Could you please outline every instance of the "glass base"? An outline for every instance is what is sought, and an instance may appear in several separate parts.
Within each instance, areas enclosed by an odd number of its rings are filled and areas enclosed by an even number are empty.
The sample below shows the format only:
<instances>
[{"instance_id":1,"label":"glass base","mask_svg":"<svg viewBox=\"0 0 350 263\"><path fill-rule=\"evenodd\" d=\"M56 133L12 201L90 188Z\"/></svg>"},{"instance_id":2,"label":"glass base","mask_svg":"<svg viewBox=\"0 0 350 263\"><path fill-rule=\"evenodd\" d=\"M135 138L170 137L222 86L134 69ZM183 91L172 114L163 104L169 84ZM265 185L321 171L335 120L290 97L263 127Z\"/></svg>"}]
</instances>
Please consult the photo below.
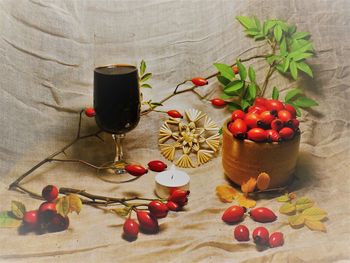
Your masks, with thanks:
<instances>
[{"instance_id":1,"label":"glass base","mask_svg":"<svg viewBox=\"0 0 350 263\"><path fill-rule=\"evenodd\" d=\"M103 169L98 170L97 174L99 179L106 182L113 183L123 183L132 181L138 178L136 177L137 178L134 177L130 179L130 175L126 172L125 168L128 164L127 162L123 161L114 162L113 160L102 165L102 167L106 167Z\"/></svg>"}]
</instances>

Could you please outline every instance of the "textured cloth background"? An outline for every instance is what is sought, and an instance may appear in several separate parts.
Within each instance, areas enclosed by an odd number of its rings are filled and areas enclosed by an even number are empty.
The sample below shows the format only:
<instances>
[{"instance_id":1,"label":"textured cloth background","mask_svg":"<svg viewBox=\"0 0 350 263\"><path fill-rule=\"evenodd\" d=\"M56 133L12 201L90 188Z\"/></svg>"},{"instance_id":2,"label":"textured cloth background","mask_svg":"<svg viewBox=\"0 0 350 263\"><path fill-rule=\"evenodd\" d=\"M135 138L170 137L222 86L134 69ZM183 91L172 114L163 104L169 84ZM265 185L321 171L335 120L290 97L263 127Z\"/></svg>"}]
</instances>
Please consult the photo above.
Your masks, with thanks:
<instances>
[{"instance_id":1,"label":"textured cloth background","mask_svg":"<svg viewBox=\"0 0 350 263\"><path fill-rule=\"evenodd\" d=\"M11 200L23 201L29 209L36 209L40 202L20 193L7 190L9 183L46 156L65 144L75 136L79 109L92 104L93 67L108 63L138 63L143 57L154 77L150 80L154 88L143 92L145 97L156 101L171 92L177 83L197 75L205 76L215 72L213 62L231 63L239 53L256 44L252 40L245 37L241 26L235 20L236 15L255 15L261 19L280 18L296 24L300 30L311 31L318 57L309 60L316 78L302 80L300 85L306 87L306 94L317 100L320 106L309 112L304 112L301 120L302 140L296 179L291 188L300 196L306 195L317 201L318 205L328 211L327 233L313 232L305 228L295 230L286 225L286 217L281 215L278 221L267 225L271 231L280 230L286 235L284 247L258 252L252 242L240 244L233 241L233 226L225 225L220 219L223 211L230 205L221 203L215 195L215 186L226 182L219 157L199 168L187 170L191 177L191 198L185 212L173 213L161 221L161 232L156 235L140 235L136 242L128 243L121 238L123 219L86 205L79 216L72 215L69 230L59 233L40 235L18 235L15 229L0 229L0 261L9 262L253 262L334 262L350 259L349 245L350 223L349 195L350 145L349 119L350 47L350 1L343 0L245 1L172 1L168 0L130 1L86 1L0 0L0 121L1 125L0 156L0 210L9 209ZM52 164L44 166L23 182L26 187L38 192L47 184L84 189L93 193L114 196L153 196L155 174L151 172L137 181L121 185L109 184L96 178L92 169L72 164ZM137 128L126 136L125 149L128 158L145 164L151 159L162 159L157 148L157 132L165 117L155 112L143 117ZM105 133L106 143L90 139L77 144L69 151L70 155L97 163L113 158L113 147L109 136ZM213 109L210 104L199 101L195 95L185 94L168 101L163 109L180 109L197 108L206 112L220 125L229 115L229 111ZM269 86L278 85L283 91L295 85L275 73ZM257 201L259 205L277 210L279 205L275 200L268 198ZM93 120L84 120L83 131L87 133L96 130ZM263 61L255 64L260 79L267 70ZM244 223L251 229L259 224L247 218ZM212 81L209 87L204 89L203 93L218 84ZM254 50L247 55L258 54L260 50Z\"/></svg>"}]
</instances>

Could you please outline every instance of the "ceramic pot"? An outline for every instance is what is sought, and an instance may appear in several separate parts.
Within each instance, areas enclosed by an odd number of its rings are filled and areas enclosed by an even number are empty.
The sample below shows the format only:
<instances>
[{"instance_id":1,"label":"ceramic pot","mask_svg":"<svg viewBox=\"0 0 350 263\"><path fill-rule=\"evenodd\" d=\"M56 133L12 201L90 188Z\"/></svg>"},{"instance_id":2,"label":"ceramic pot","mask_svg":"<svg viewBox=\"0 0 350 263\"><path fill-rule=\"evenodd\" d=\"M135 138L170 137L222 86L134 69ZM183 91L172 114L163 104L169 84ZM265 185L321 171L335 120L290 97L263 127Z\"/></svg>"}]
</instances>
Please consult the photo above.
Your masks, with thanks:
<instances>
[{"instance_id":1,"label":"ceramic pot","mask_svg":"<svg viewBox=\"0 0 350 263\"><path fill-rule=\"evenodd\" d=\"M292 140L288 141L268 143L261 143L245 140L236 139L228 129L227 125L230 119L224 123L223 129L222 158L223 167L226 175L230 180L239 185L246 181L251 177L257 177L262 172L267 172L271 178L269 188L273 188L286 186L292 179L294 174L299 151L300 139L300 135L295 136Z\"/></svg>"}]
</instances>

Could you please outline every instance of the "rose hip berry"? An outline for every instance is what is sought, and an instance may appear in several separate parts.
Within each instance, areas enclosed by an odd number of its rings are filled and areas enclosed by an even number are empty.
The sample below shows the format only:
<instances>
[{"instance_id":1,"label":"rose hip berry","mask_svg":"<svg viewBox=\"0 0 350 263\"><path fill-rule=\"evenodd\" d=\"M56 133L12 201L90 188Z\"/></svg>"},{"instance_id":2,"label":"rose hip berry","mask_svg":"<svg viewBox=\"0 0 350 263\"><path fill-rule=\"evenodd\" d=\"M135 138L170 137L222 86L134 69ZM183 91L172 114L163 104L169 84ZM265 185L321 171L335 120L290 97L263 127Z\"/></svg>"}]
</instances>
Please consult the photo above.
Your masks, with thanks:
<instances>
[{"instance_id":1,"label":"rose hip berry","mask_svg":"<svg viewBox=\"0 0 350 263\"><path fill-rule=\"evenodd\" d=\"M254 128L258 127L258 121L261 121L261 119L259 115L255 113L249 113L245 116L244 120L246 124L249 128Z\"/></svg>"},{"instance_id":2,"label":"rose hip berry","mask_svg":"<svg viewBox=\"0 0 350 263\"><path fill-rule=\"evenodd\" d=\"M282 122L286 123L292 119L292 115L289 111L285 110L282 110L278 111L278 120L279 118Z\"/></svg>"},{"instance_id":3,"label":"rose hip berry","mask_svg":"<svg viewBox=\"0 0 350 263\"><path fill-rule=\"evenodd\" d=\"M282 128L279 132L279 134L283 140L289 140L293 138L294 136L294 130L288 127L286 127Z\"/></svg>"},{"instance_id":4,"label":"rose hip berry","mask_svg":"<svg viewBox=\"0 0 350 263\"><path fill-rule=\"evenodd\" d=\"M272 100L267 100L265 104L266 108L271 111L274 110L278 112L279 111L284 109L284 106L282 102L277 100L274 100L270 99Z\"/></svg>"},{"instance_id":5,"label":"rose hip berry","mask_svg":"<svg viewBox=\"0 0 350 263\"><path fill-rule=\"evenodd\" d=\"M242 119L242 121L245 117L245 113L241 110L236 110L232 112L231 120L232 119L234 121L237 119Z\"/></svg>"},{"instance_id":6,"label":"rose hip berry","mask_svg":"<svg viewBox=\"0 0 350 263\"><path fill-rule=\"evenodd\" d=\"M168 201L166 204L166 205L170 211L179 211L181 207L176 203L171 201Z\"/></svg>"},{"instance_id":7,"label":"rose hip berry","mask_svg":"<svg viewBox=\"0 0 350 263\"><path fill-rule=\"evenodd\" d=\"M69 225L69 219L66 215L66 217L63 217L62 215L55 213L57 214L54 214L51 220L48 225L48 231L51 232L56 232L63 231L67 229Z\"/></svg>"},{"instance_id":8,"label":"rose hip berry","mask_svg":"<svg viewBox=\"0 0 350 263\"><path fill-rule=\"evenodd\" d=\"M137 216L140 226L142 230L148 233L155 233L159 231L159 227L158 222L156 217L150 213L145 211L137 211Z\"/></svg>"},{"instance_id":9,"label":"rose hip berry","mask_svg":"<svg viewBox=\"0 0 350 263\"><path fill-rule=\"evenodd\" d=\"M258 245L262 245L263 246L268 245L269 241L269 234L268 230L264 227L258 227L254 229L253 234L253 238L254 242Z\"/></svg>"},{"instance_id":10,"label":"rose hip berry","mask_svg":"<svg viewBox=\"0 0 350 263\"><path fill-rule=\"evenodd\" d=\"M39 219L41 223L47 223L52 220L53 216L55 215L57 211L56 208L56 204L52 202L45 202L41 204L39 208Z\"/></svg>"},{"instance_id":11,"label":"rose hip berry","mask_svg":"<svg viewBox=\"0 0 350 263\"><path fill-rule=\"evenodd\" d=\"M32 210L24 213L23 220L24 226L31 229L35 228L38 225L39 219L38 213L39 214L38 210Z\"/></svg>"},{"instance_id":12,"label":"rose hip berry","mask_svg":"<svg viewBox=\"0 0 350 263\"><path fill-rule=\"evenodd\" d=\"M282 140L279 134L276 130L270 129L265 131L267 132L267 140L270 142L280 142Z\"/></svg>"},{"instance_id":13,"label":"rose hip berry","mask_svg":"<svg viewBox=\"0 0 350 263\"><path fill-rule=\"evenodd\" d=\"M262 122L267 126L269 126L271 123L275 118L275 116L270 112L272 111L265 111L261 113L260 116Z\"/></svg>"},{"instance_id":14,"label":"rose hip berry","mask_svg":"<svg viewBox=\"0 0 350 263\"><path fill-rule=\"evenodd\" d=\"M296 112L295 108L291 105L289 104L285 104L284 106L285 110L289 111L292 115L292 118L296 118Z\"/></svg>"},{"instance_id":15,"label":"rose hip berry","mask_svg":"<svg viewBox=\"0 0 350 263\"><path fill-rule=\"evenodd\" d=\"M237 66L233 66L232 69L235 74L238 74L239 72L238 67Z\"/></svg>"},{"instance_id":16,"label":"rose hip berry","mask_svg":"<svg viewBox=\"0 0 350 263\"><path fill-rule=\"evenodd\" d=\"M265 107L266 105L267 99L265 98L259 97L255 99L254 105L260 105Z\"/></svg>"},{"instance_id":17,"label":"rose hip berry","mask_svg":"<svg viewBox=\"0 0 350 263\"><path fill-rule=\"evenodd\" d=\"M222 216L222 220L227 223L236 223L242 220L245 212L245 208L242 208L244 207L234 205L226 209L223 215Z\"/></svg>"},{"instance_id":18,"label":"rose hip berry","mask_svg":"<svg viewBox=\"0 0 350 263\"><path fill-rule=\"evenodd\" d=\"M181 113L176 110L170 110L168 112L167 110L167 114L171 117L176 118L183 118L183 115Z\"/></svg>"},{"instance_id":19,"label":"rose hip berry","mask_svg":"<svg viewBox=\"0 0 350 263\"><path fill-rule=\"evenodd\" d=\"M215 98L211 100L212 105L218 107L222 107L226 105L226 103L223 99L217 98Z\"/></svg>"},{"instance_id":20,"label":"rose hip berry","mask_svg":"<svg viewBox=\"0 0 350 263\"><path fill-rule=\"evenodd\" d=\"M148 163L148 165L149 169L156 172L160 172L164 171L167 167L167 165L163 162L159 160L155 160Z\"/></svg>"},{"instance_id":21,"label":"rose hip berry","mask_svg":"<svg viewBox=\"0 0 350 263\"><path fill-rule=\"evenodd\" d=\"M177 189L173 191L172 192L170 196L169 195L168 201L171 201L175 203L181 207L186 205L188 201L188 198L187 198L190 192L185 190Z\"/></svg>"},{"instance_id":22,"label":"rose hip berry","mask_svg":"<svg viewBox=\"0 0 350 263\"><path fill-rule=\"evenodd\" d=\"M199 77L195 77L197 78L194 78L191 80L194 85L197 86L203 86L208 84L208 81L206 79Z\"/></svg>"},{"instance_id":23,"label":"rose hip berry","mask_svg":"<svg viewBox=\"0 0 350 263\"><path fill-rule=\"evenodd\" d=\"M296 119L291 119L289 122L288 120L287 127L293 128L291 129L296 130L299 128L299 121Z\"/></svg>"},{"instance_id":24,"label":"rose hip berry","mask_svg":"<svg viewBox=\"0 0 350 263\"><path fill-rule=\"evenodd\" d=\"M136 239L138 235L139 231L139 224L134 220L129 218L127 219L126 219L123 225L123 232L126 238L132 239Z\"/></svg>"},{"instance_id":25,"label":"rose hip berry","mask_svg":"<svg viewBox=\"0 0 350 263\"><path fill-rule=\"evenodd\" d=\"M247 132L247 138L253 141L258 142L262 142L267 140L267 134L266 130L265 130L261 128L253 128Z\"/></svg>"},{"instance_id":26,"label":"rose hip berry","mask_svg":"<svg viewBox=\"0 0 350 263\"><path fill-rule=\"evenodd\" d=\"M152 201L148 204L148 208L151 213L152 214L156 217L159 218L163 218L167 216L169 209L166 204L162 203L161 201L155 200L153 201Z\"/></svg>"},{"instance_id":27,"label":"rose hip berry","mask_svg":"<svg viewBox=\"0 0 350 263\"><path fill-rule=\"evenodd\" d=\"M57 187L53 185L47 185L47 186L43 188L42 193L42 197L46 200L50 202L54 200L58 197L58 194L59 192Z\"/></svg>"},{"instance_id":28,"label":"rose hip berry","mask_svg":"<svg viewBox=\"0 0 350 263\"><path fill-rule=\"evenodd\" d=\"M278 131L283 128L283 122L281 120L277 119L276 119L272 121L271 124L271 129Z\"/></svg>"},{"instance_id":29,"label":"rose hip berry","mask_svg":"<svg viewBox=\"0 0 350 263\"><path fill-rule=\"evenodd\" d=\"M84 110L86 116L89 117L94 117L96 114L95 109L91 108L86 108L85 111Z\"/></svg>"},{"instance_id":30,"label":"rose hip berry","mask_svg":"<svg viewBox=\"0 0 350 263\"><path fill-rule=\"evenodd\" d=\"M235 121L229 124L228 128L231 133L236 137L240 139L244 139L245 135L247 131L247 126L245 122L241 119L236 119Z\"/></svg>"},{"instance_id":31,"label":"rose hip berry","mask_svg":"<svg viewBox=\"0 0 350 263\"><path fill-rule=\"evenodd\" d=\"M272 248L276 247L281 246L284 244L284 240L283 233L279 232L274 232L274 233L270 235L269 242L269 246Z\"/></svg>"},{"instance_id":32,"label":"rose hip berry","mask_svg":"<svg viewBox=\"0 0 350 263\"><path fill-rule=\"evenodd\" d=\"M266 111L266 107L261 105L255 105L248 108L248 113L253 113L260 114L265 111Z\"/></svg>"},{"instance_id":33,"label":"rose hip berry","mask_svg":"<svg viewBox=\"0 0 350 263\"><path fill-rule=\"evenodd\" d=\"M141 176L147 173L148 171L147 169L140 165L134 164L132 165L127 165L125 168L126 171L130 174L134 176Z\"/></svg>"},{"instance_id":34,"label":"rose hip berry","mask_svg":"<svg viewBox=\"0 0 350 263\"><path fill-rule=\"evenodd\" d=\"M234 232L234 236L237 241L248 241L249 239L249 231L247 227L243 225L239 225L235 227Z\"/></svg>"},{"instance_id":35,"label":"rose hip berry","mask_svg":"<svg viewBox=\"0 0 350 263\"><path fill-rule=\"evenodd\" d=\"M254 221L262 223L272 222L276 220L277 218L277 217L274 212L267 208L263 207L259 207L253 209L249 211L250 216Z\"/></svg>"}]
</instances>

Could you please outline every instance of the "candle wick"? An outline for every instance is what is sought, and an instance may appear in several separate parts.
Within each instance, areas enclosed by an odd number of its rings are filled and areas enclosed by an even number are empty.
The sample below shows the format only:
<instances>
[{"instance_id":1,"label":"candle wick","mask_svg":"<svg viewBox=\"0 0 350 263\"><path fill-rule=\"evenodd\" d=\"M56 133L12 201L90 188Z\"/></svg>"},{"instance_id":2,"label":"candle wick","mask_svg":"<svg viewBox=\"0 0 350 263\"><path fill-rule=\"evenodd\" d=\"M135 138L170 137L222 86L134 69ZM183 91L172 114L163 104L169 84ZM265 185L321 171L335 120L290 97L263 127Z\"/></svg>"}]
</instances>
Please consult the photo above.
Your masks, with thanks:
<instances>
[{"instance_id":1,"label":"candle wick","mask_svg":"<svg viewBox=\"0 0 350 263\"><path fill-rule=\"evenodd\" d=\"M171 179L173 179L174 175L172 173Z\"/></svg>"}]
</instances>

